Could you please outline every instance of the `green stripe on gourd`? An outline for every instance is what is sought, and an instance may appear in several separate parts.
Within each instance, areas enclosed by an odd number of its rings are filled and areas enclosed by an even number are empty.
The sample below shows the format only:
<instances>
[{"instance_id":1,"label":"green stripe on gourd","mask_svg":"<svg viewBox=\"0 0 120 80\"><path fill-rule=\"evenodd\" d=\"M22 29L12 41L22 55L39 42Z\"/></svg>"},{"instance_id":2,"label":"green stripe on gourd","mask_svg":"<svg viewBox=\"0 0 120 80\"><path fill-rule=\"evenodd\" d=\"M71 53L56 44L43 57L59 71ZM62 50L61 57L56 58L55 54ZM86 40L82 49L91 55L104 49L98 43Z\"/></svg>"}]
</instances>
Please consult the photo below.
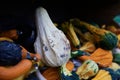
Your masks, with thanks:
<instances>
[{"instance_id":1,"label":"green stripe on gourd","mask_svg":"<svg viewBox=\"0 0 120 80\"><path fill-rule=\"evenodd\" d=\"M80 50L74 50L76 51L71 51L71 58L79 57L85 55L90 55L90 54L84 51Z\"/></svg>"},{"instance_id":2,"label":"green stripe on gourd","mask_svg":"<svg viewBox=\"0 0 120 80\"><path fill-rule=\"evenodd\" d=\"M119 53L115 53L114 55L113 53L113 61L119 64L120 64L120 54Z\"/></svg>"},{"instance_id":3,"label":"green stripe on gourd","mask_svg":"<svg viewBox=\"0 0 120 80\"><path fill-rule=\"evenodd\" d=\"M66 67L66 63L64 64L60 67L60 70L61 80L80 80L78 75L73 71L72 72L67 69Z\"/></svg>"},{"instance_id":4,"label":"green stripe on gourd","mask_svg":"<svg viewBox=\"0 0 120 80\"><path fill-rule=\"evenodd\" d=\"M96 75L99 70L99 68L97 64L95 64L97 63L92 60L87 60L79 67L78 68L76 72L79 76L80 79L84 79L87 80L91 77L95 75Z\"/></svg>"},{"instance_id":5,"label":"green stripe on gourd","mask_svg":"<svg viewBox=\"0 0 120 80\"><path fill-rule=\"evenodd\" d=\"M86 22L82 21L81 21L78 19L74 19L72 22L73 25L76 26L83 27L83 26L88 30L89 30L90 33L92 33L96 41L95 42L99 44L101 48L103 48L109 50L110 50L117 46L118 40L117 36L113 33L104 29L100 28L97 27Z\"/></svg>"},{"instance_id":6,"label":"green stripe on gourd","mask_svg":"<svg viewBox=\"0 0 120 80\"><path fill-rule=\"evenodd\" d=\"M109 33L105 33L104 37L103 35L101 41L98 42L101 48L109 50L111 50L117 46L118 39L115 34L114 34L110 32Z\"/></svg>"}]
</instances>

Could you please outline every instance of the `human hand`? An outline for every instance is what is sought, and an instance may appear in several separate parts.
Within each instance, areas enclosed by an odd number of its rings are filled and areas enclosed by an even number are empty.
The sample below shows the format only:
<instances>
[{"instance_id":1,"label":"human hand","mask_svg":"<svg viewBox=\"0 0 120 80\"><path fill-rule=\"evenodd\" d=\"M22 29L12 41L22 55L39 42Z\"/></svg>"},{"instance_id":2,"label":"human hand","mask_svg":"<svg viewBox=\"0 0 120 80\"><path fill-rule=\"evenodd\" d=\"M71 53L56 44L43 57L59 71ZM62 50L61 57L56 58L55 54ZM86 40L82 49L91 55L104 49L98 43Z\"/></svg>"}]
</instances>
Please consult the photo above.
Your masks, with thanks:
<instances>
[{"instance_id":1,"label":"human hand","mask_svg":"<svg viewBox=\"0 0 120 80\"><path fill-rule=\"evenodd\" d=\"M36 61L37 62L39 62L41 59L41 57L39 53L31 53L31 55L32 59Z\"/></svg>"}]
</instances>

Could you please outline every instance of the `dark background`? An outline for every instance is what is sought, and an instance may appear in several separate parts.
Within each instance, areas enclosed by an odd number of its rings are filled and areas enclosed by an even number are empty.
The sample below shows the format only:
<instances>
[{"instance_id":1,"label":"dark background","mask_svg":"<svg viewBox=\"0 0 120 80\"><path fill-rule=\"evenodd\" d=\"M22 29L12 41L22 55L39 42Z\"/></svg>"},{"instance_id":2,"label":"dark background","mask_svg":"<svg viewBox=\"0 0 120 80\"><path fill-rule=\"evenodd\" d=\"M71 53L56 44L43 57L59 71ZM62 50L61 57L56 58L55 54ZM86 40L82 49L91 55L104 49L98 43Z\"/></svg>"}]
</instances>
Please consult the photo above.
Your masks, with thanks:
<instances>
[{"instance_id":1,"label":"dark background","mask_svg":"<svg viewBox=\"0 0 120 80\"><path fill-rule=\"evenodd\" d=\"M1 21L6 18L6 19L10 17L10 16L15 18L18 22L22 22L34 24L34 14L37 7L42 6L47 9L48 12L50 16L54 22L62 22L71 18L77 17L83 20L92 20L99 24L114 24L112 20L112 19L115 15L120 14L120 0L27 0L21 1L23 0L18 0L14 1L14 3L9 0L4 0L4 2L1 2L0 9L0 21Z\"/></svg>"}]
</instances>

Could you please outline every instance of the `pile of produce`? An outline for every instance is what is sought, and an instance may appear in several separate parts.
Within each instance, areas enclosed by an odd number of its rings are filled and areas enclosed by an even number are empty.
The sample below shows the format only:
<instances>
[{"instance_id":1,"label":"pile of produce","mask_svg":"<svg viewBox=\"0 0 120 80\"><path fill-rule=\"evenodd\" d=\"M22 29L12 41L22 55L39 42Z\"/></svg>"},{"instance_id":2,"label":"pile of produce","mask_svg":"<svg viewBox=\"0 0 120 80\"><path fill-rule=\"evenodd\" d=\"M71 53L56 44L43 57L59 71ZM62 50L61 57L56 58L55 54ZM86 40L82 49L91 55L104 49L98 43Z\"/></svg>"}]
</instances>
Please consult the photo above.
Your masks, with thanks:
<instances>
[{"instance_id":1,"label":"pile of produce","mask_svg":"<svg viewBox=\"0 0 120 80\"><path fill-rule=\"evenodd\" d=\"M69 20L61 23L57 23L57 24L56 28L63 32L67 38L69 40L71 49L70 54L71 56L68 61L64 62L58 66L51 67L53 66L47 66L48 65L44 64L45 68L46 66L48 67L42 71L43 76L48 80L118 80L120 79L119 75L120 77L120 34L117 33L118 28L114 26L110 27L110 26L103 27L105 28L99 26L97 23L97 25L83 21L77 18L74 18ZM45 23L50 26L51 26L51 24L49 25L49 22L47 22ZM46 20L47 21L47 18L44 16ZM61 47L60 45L58 48ZM113 29L114 27L114 31ZM61 43L60 41L59 43ZM54 49L53 50L54 52Z\"/></svg>"}]
</instances>

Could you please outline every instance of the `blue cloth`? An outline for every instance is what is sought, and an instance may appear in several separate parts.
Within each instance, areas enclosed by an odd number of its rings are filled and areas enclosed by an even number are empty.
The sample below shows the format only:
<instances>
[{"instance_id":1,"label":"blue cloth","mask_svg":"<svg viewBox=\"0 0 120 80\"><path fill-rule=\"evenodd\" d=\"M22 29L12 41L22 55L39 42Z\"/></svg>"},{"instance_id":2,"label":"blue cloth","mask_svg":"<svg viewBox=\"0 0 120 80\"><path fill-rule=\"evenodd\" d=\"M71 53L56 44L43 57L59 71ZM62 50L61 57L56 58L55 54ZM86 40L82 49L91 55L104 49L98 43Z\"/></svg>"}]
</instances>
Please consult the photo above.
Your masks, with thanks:
<instances>
[{"instance_id":1,"label":"blue cloth","mask_svg":"<svg viewBox=\"0 0 120 80\"><path fill-rule=\"evenodd\" d=\"M22 48L18 45L12 42L6 41L0 41L0 66L9 66L17 64L18 62L22 60L22 51L21 53Z\"/></svg>"}]
</instances>

